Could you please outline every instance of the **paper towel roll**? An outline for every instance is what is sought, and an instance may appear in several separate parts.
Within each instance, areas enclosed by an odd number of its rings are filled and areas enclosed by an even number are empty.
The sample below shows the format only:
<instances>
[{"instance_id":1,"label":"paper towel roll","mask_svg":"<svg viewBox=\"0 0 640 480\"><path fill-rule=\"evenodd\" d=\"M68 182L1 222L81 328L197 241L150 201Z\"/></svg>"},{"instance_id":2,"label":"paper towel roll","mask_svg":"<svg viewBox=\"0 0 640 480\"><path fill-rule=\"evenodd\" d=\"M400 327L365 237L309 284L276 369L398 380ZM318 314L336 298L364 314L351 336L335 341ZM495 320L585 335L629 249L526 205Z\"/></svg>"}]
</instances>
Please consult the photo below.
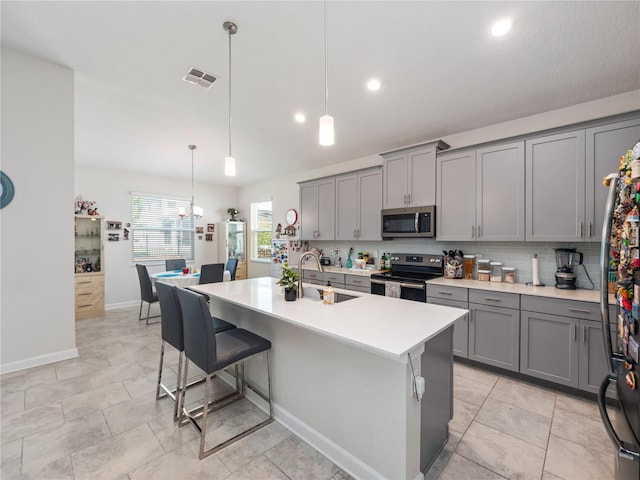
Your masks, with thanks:
<instances>
[{"instance_id":1,"label":"paper towel roll","mask_svg":"<svg viewBox=\"0 0 640 480\"><path fill-rule=\"evenodd\" d=\"M533 277L532 284L535 286L540 285L539 268L539 264L537 256L537 254L533 255L532 263L532 267Z\"/></svg>"}]
</instances>

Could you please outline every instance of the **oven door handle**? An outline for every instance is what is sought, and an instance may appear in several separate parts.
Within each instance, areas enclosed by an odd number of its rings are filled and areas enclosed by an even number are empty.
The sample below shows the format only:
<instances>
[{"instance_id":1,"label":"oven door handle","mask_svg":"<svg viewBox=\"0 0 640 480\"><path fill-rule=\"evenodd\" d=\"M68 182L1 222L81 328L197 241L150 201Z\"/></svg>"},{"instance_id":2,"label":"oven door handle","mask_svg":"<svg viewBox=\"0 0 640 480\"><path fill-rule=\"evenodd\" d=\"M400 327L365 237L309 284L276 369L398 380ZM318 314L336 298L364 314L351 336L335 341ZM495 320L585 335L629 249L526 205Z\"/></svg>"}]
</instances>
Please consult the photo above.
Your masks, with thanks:
<instances>
[{"instance_id":1,"label":"oven door handle","mask_svg":"<svg viewBox=\"0 0 640 480\"><path fill-rule=\"evenodd\" d=\"M420 284L404 283L400 283L401 288L407 288L414 289L425 290L426 288L426 284Z\"/></svg>"},{"instance_id":2,"label":"oven door handle","mask_svg":"<svg viewBox=\"0 0 640 480\"><path fill-rule=\"evenodd\" d=\"M616 378L612 375L607 375L603 380L600 386L597 397L599 412L607 433L617 450L618 455L622 458L636 462L640 461L640 453L631 449L628 444L620 439L613 426L606 409L605 397L608 386L612 383L616 383Z\"/></svg>"},{"instance_id":3,"label":"oven door handle","mask_svg":"<svg viewBox=\"0 0 640 480\"><path fill-rule=\"evenodd\" d=\"M421 215L417 212L416 211L415 216L414 224L415 234L420 233L419 230L419 215Z\"/></svg>"},{"instance_id":4,"label":"oven door handle","mask_svg":"<svg viewBox=\"0 0 640 480\"><path fill-rule=\"evenodd\" d=\"M371 283L374 284L384 285L386 282L383 280L381 280L371 279Z\"/></svg>"}]
</instances>

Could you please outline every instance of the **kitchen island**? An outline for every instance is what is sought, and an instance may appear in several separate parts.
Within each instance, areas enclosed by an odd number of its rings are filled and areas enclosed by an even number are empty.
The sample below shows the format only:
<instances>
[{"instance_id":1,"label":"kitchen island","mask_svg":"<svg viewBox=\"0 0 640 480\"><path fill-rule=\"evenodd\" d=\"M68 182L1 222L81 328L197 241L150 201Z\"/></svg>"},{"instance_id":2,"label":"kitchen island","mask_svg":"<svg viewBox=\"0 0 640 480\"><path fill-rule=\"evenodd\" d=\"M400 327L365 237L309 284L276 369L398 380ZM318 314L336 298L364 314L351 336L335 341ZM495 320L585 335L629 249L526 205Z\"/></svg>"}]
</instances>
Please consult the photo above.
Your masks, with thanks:
<instances>
[{"instance_id":1,"label":"kitchen island","mask_svg":"<svg viewBox=\"0 0 640 480\"><path fill-rule=\"evenodd\" d=\"M348 291L354 298L331 306L307 297L285 303L282 290L273 278L266 277L239 281L199 285L190 288L210 296L212 314L267 338L272 342L272 384L274 417L279 421L356 478L420 479L439 449L446 441L447 425L452 413L452 326L467 310L458 309ZM264 361L247 365L247 375L263 389L265 385ZM416 397L413 378L421 375L426 378L426 394L419 402ZM424 453L426 443L436 445L435 453ZM441 407L431 409L432 403Z\"/></svg>"}]
</instances>

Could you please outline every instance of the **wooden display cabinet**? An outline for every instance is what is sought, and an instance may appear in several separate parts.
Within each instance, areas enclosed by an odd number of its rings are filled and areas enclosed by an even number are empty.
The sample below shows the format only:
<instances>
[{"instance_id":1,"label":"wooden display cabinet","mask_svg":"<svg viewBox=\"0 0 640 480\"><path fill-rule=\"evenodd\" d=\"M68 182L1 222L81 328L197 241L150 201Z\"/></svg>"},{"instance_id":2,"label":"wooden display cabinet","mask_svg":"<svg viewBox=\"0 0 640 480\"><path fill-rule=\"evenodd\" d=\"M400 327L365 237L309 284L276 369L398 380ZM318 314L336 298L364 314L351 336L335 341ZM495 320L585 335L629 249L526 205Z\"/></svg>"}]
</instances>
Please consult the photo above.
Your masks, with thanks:
<instances>
[{"instance_id":1,"label":"wooden display cabinet","mask_svg":"<svg viewBox=\"0 0 640 480\"><path fill-rule=\"evenodd\" d=\"M104 265L103 261L104 241L104 216L75 215L74 229L75 279L75 315L77 320L95 317L104 315Z\"/></svg>"}]
</instances>

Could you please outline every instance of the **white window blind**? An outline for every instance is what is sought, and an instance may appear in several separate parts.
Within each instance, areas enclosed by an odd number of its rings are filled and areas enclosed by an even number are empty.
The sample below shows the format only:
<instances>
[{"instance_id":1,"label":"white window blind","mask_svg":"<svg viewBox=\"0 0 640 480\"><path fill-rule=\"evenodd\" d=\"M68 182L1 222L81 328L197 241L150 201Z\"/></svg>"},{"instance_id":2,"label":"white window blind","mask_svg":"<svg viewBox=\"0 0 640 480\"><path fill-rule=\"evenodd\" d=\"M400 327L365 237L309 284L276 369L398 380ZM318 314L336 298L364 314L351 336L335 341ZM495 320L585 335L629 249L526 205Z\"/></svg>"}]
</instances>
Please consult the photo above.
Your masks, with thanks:
<instances>
[{"instance_id":1,"label":"white window blind","mask_svg":"<svg viewBox=\"0 0 640 480\"><path fill-rule=\"evenodd\" d=\"M178 210L181 206L189 213L191 204L190 199L163 196L159 195L132 192L131 197L132 222L131 227L131 234L134 262L161 260L169 258L183 258L187 260L194 260L194 216L187 216L183 219L178 216Z\"/></svg>"},{"instance_id":2,"label":"white window blind","mask_svg":"<svg viewBox=\"0 0 640 480\"><path fill-rule=\"evenodd\" d=\"M252 221L252 259L257 260L271 260L272 244L272 201L251 203Z\"/></svg>"}]
</instances>

